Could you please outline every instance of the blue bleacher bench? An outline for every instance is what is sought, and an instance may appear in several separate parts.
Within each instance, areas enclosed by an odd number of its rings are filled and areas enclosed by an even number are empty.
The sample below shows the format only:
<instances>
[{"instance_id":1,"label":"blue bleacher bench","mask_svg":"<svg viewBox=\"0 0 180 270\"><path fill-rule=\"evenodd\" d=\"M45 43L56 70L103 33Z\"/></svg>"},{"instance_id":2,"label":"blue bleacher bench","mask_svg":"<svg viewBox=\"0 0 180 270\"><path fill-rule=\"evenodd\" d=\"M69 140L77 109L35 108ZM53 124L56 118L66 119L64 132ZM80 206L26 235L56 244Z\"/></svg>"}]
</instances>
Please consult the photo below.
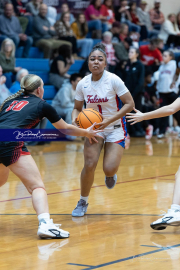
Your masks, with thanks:
<instances>
[{"instance_id":1,"label":"blue bleacher bench","mask_svg":"<svg viewBox=\"0 0 180 270\"><path fill-rule=\"evenodd\" d=\"M49 59L42 59L26 58L16 58L16 64L17 68L18 66L24 68L25 68L32 71L49 71L50 68L49 63Z\"/></svg>"},{"instance_id":2,"label":"blue bleacher bench","mask_svg":"<svg viewBox=\"0 0 180 270\"><path fill-rule=\"evenodd\" d=\"M45 85L44 88L44 92L43 99L48 100L52 100L56 94L57 92L54 86L50 85Z\"/></svg>"},{"instance_id":3,"label":"blue bleacher bench","mask_svg":"<svg viewBox=\"0 0 180 270\"><path fill-rule=\"evenodd\" d=\"M49 82L49 74L50 68L49 59L43 59L37 58L39 59L25 58L16 58L16 67L20 67L28 69L29 73L38 75L44 82L44 84L48 84ZM70 68L68 72L68 74L72 74L78 72L81 68L84 62L84 60L75 60L75 62Z\"/></svg>"},{"instance_id":4,"label":"blue bleacher bench","mask_svg":"<svg viewBox=\"0 0 180 270\"><path fill-rule=\"evenodd\" d=\"M43 58L43 52L41 51L36 47L31 47L29 51L28 59L29 58ZM22 56L24 47L19 47L18 49L17 47L16 54L16 58L21 58Z\"/></svg>"},{"instance_id":5,"label":"blue bleacher bench","mask_svg":"<svg viewBox=\"0 0 180 270\"><path fill-rule=\"evenodd\" d=\"M44 84L47 84L45 85L49 84L49 72L45 71L40 71L32 70L34 71L29 70L30 75L31 74L35 74L41 78L43 80Z\"/></svg>"}]
</instances>

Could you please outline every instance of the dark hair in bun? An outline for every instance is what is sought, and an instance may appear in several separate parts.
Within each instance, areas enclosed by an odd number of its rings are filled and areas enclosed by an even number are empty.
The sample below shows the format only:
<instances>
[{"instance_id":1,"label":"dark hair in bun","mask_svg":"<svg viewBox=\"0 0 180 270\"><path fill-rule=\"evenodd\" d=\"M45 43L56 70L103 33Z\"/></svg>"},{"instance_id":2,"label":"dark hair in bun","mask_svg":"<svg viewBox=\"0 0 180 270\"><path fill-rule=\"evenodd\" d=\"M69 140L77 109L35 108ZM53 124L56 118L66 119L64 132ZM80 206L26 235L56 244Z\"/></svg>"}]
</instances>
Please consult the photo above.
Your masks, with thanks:
<instances>
[{"instance_id":1,"label":"dark hair in bun","mask_svg":"<svg viewBox=\"0 0 180 270\"><path fill-rule=\"evenodd\" d=\"M93 48L92 50L99 49L103 50L105 53L105 45L102 43L97 43Z\"/></svg>"},{"instance_id":2,"label":"dark hair in bun","mask_svg":"<svg viewBox=\"0 0 180 270\"><path fill-rule=\"evenodd\" d=\"M92 53L93 52L97 50L98 50L104 54L106 61L107 63L107 56L105 50L106 47L105 46L103 43L97 43L93 48L91 52L91 54L90 52L88 59Z\"/></svg>"}]
</instances>

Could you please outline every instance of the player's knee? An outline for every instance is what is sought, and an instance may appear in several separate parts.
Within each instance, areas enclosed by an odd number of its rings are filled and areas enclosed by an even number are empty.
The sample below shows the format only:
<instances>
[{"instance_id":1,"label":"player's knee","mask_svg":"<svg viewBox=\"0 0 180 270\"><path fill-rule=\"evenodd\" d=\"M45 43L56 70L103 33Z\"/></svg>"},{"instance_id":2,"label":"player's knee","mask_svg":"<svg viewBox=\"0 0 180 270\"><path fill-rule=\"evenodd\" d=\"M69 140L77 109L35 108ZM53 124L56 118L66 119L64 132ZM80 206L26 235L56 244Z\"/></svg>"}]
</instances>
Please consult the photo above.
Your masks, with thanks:
<instances>
[{"instance_id":1,"label":"player's knee","mask_svg":"<svg viewBox=\"0 0 180 270\"><path fill-rule=\"evenodd\" d=\"M111 177L115 175L117 171L117 168L116 167L111 165L112 166L107 165L103 167L104 174L108 177Z\"/></svg>"},{"instance_id":2,"label":"player's knee","mask_svg":"<svg viewBox=\"0 0 180 270\"><path fill-rule=\"evenodd\" d=\"M45 187L43 183L41 184L35 184L31 186L28 186L27 189L30 194L32 194L33 191L39 188L44 189L45 191Z\"/></svg>"},{"instance_id":3,"label":"player's knee","mask_svg":"<svg viewBox=\"0 0 180 270\"><path fill-rule=\"evenodd\" d=\"M93 171L96 169L97 161L92 159L89 159L85 161L85 166L84 166L86 170Z\"/></svg>"}]
</instances>

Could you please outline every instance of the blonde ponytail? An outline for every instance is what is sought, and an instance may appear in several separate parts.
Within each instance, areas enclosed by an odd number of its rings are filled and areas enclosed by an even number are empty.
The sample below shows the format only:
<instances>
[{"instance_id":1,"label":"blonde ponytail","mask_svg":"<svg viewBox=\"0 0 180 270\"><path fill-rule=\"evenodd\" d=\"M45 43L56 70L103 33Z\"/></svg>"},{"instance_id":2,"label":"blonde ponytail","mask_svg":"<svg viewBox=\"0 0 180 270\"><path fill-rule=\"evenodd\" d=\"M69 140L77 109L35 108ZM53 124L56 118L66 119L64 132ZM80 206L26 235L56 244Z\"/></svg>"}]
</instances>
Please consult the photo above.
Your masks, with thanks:
<instances>
[{"instance_id":1,"label":"blonde ponytail","mask_svg":"<svg viewBox=\"0 0 180 270\"><path fill-rule=\"evenodd\" d=\"M18 92L12 95L5 99L1 106L0 107L0 112L1 112L3 107L5 103L12 99L19 97L24 91L25 93L25 90L24 89L20 89Z\"/></svg>"},{"instance_id":2,"label":"blonde ponytail","mask_svg":"<svg viewBox=\"0 0 180 270\"><path fill-rule=\"evenodd\" d=\"M37 88L41 86L42 82L42 79L38 76L33 74L29 74L25 76L21 79L21 80L20 84L21 88L18 92L10 96L6 99L4 101L0 107L0 112L1 112L3 107L6 102L10 100L18 97L23 93L28 95L28 93L33 93Z\"/></svg>"}]
</instances>

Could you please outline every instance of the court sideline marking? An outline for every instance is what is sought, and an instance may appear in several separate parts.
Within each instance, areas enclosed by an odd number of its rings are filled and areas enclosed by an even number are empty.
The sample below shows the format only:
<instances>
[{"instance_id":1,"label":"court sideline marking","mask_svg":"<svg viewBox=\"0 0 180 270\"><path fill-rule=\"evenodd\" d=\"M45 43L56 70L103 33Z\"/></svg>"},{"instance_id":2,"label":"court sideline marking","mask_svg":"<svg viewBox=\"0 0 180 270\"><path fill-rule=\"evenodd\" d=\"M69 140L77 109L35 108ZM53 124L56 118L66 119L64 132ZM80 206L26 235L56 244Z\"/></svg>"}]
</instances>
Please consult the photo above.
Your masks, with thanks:
<instances>
[{"instance_id":1,"label":"court sideline marking","mask_svg":"<svg viewBox=\"0 0 180 270\"><path fill-rule=\"evenodd\" d=\"M88 266L83 264L67 263L68 265L81 266L86 266L89 268L84 268L80 270L88 270L101 268L107 266L118 263L125 261L131 260L134 259L148 255L159 252L164 251L170 249L177 248L175 247L180 247L180 244L175 245L166 247L162 247L162 248L154 246L154 247L158 249L144 253L139 254L132 256L124 258L117 260L102 264L100 264L96 266Z\"/></svg>"}]
</instances>

